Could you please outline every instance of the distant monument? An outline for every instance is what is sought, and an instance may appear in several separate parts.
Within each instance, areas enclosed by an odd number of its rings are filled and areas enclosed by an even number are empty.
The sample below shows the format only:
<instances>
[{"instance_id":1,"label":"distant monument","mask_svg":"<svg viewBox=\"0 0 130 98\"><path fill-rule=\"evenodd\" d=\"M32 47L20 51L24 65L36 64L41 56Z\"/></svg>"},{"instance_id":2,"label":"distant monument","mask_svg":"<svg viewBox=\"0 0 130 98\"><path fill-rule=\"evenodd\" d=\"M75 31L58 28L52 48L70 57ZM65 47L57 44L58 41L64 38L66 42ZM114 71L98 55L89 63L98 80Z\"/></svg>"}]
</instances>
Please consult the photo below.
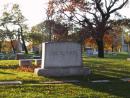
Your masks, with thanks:
<instances>
[{"instance_id":1,"label":"distant monument","mask_svg":"<svg viewBox=\"0 0 130 98\"><path fill-rule=\"evenodd\" d=\"M90 72L91 71L87 68L83 68L82 62L81 45L79 43L69 42L49 42L47 43L43 43L42 46L42 61L41 68L39 68L35 69L35 73L38 75L43 76L66 76L83 75L88 75Z\"/></svg>"}]
</instances>

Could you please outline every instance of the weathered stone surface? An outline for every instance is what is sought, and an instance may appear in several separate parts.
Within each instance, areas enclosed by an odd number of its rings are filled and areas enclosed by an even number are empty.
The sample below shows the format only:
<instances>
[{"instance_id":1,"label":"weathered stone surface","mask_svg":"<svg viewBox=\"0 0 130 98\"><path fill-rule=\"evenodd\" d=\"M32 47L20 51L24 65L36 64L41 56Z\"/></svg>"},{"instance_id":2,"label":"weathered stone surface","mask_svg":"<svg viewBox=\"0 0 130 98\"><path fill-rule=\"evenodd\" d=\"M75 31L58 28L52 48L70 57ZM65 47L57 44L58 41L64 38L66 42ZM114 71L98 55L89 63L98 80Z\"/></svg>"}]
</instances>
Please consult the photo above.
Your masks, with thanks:
<instances>
[{"instance_id":1,"label":"weathered stone surface","mask_svg":"<svg viewBox=\"0 0 130 98\"><path fill-rule=\"evenodd\" d=\"M68 42L58 42L54 43L54 42L52 43L43 43L42 60L42 68L47 68L54 67L52 68L57 67L55 68L60 67L65 67L69 66L67 67L77 66L81 66L82 64L81 52L81 48L80 44L76 43Z\"/></svg>"},{"instance_id":2,"label":"weathered stone surface","mask_svg":"<svg viewBox=\"0 0 130 98\"><path fill-rule=\"evenodd\" d=\"M19 66L32 66L32 60L28 59L23 59L19 60Z\"/></svg>"},{"instance_id":3,"label":"weathered stone surface","mask_svg":"<svg viewBox=\"0 0 130 98\"><path fill-rule=\"evenodd\" d=\"M95 83L106 83L111 81L109 80L96 80L91 82Z\"/></svg>"},{"instance_id":4,"label":"weathered stone surface","mask_svg":"<svg viewBox=\"0 0 130 98\"><path fill-rule=\"evenodd\" d=\"M33 56L33 59L41 59L41 56Z\"/></svg>"},{"instance_id":5,"label":"weathered stone surface","mask_svg":"<svg viewBox=\"0 0 130 98\"><path fill-rule=\"evenodd\" d=\"M45 84L57 84L70 83L80 83L80 81L78 80L64 80L62 81L55 81L43 82Z\"/></svg>"},{"instance_id":6,"label":"weathered stone surface","mask_svg":"<svg viewBox=\"0 0 130 98\"><path fill-rule=\"evenodd\" d=\"M90 70L87 68L83 68L82 63L81 49L81 45L79 43L69 42L51 42L49 43L43 43L42 50L42 61L41 68L39 68L35 69L35 73L42 76L65 76L82 75L86 75L90 74Z\"/></svg>"},{"instance_id":7,"label":"weathered stone surface","mask_svg":"<svg viewBox=\"0 0 130 98\"><path fill-rule=\"evenodd\" d=\"M13 85L22 84L22 82L20 81L2 81L1 83L0 81L0 85Z\"/></svg>"},{"instance_id":8,"label":"weathered stone surface","mask_svg":"<svg viewBox=\"0 0 130 98\"><path fill-rule=\"evenodd\" d=\"M125 82L126 82L130 81L130 78L122 78L121 80Z\"/></svg>"},{"instance_id":9,"label":"weathered stone surface","mask_svg":"<svg viewBox=\"0 0 130 98\"><path fill-rule=\"evenodd\" d=\"M17 60L21 59L25 59L24 54L22 53L18 53L17 52L16 57Z\"/></svg>"},{"instance_id":10,"label":"weathered stone surface","mask_svg":"<svg viewBox=\"0 0 130 98\"><path fill-rule=\"evenodd\" d=\"M90 74L90 70L88 68L76 67L65 67L67 68L63 67L65 68L50 68L46 69L40 68L35 69L35 73L39 75L40 76L55 76L53 77L57 76L55 77L69 76L75 76L82 75L86 75Z\"/></svg>"},{"instance_id":11,"label":"weathered stone surface","mask_svg":"<svg viewBox=\"0 0 130 98\"><path fill-rule=\"evenodd\" d=\"M127 58L127 61L130 61L130 58Z\"/></svg>"}]
</instances>

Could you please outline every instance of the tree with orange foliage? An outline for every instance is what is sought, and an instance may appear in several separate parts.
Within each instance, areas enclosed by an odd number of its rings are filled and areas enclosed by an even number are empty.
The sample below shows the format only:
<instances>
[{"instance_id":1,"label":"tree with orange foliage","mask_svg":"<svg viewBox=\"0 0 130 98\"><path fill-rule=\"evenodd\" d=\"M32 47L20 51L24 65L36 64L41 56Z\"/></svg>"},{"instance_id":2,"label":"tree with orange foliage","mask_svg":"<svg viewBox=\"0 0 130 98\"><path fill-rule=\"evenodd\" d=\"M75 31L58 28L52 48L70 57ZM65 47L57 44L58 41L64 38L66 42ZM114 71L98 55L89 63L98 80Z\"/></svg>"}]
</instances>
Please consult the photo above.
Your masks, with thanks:
<instances>
[{"instance_id":1,"label":"tree with orange foliage","mask_svg":"<svg viewBox=\"0 0 130 98\"><path fill-rule=\"evenodd\" d=\"M85 28L87 33L89 32L90 34L96 42L96 43L98 47L98 57L104 58L104 42L103 40L105 33L109 28L109 21L111 14L112 14L118 10L123 8L128 2L130 0L49 0L48 7L48 15L52 16L57 15L55 16L56 18L58 17L64 20L64 21L68 20L69 21L73 21L76 25L76 23L81 27Z\"/></svg>"}]
</instances>

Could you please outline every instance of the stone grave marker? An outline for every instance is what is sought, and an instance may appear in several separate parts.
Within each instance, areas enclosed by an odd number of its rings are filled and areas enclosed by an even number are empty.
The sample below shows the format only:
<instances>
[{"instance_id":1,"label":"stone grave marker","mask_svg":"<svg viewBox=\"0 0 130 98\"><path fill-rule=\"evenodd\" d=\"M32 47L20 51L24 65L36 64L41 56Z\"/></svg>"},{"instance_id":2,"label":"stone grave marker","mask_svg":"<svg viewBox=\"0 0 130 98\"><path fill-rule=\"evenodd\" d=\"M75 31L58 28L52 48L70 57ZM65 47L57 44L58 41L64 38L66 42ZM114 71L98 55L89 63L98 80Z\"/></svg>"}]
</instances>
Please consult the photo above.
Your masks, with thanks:
<instances>
[{"instance_id":1,"label":"stone grave marker","mask_svg":"<svg viewBox=\"0 0 130 98\"><path fill-rule=\"evenodd\" d=\"M43 43L42 46L42 61L41 68L39 68L35 69L35 73L38 75L45 76L65 76L82 75L88 75L90 72L91 71L87 68L83 68L82 59L81 49L81 45L79 43L71 42L50 42L46 43Z\"/></svg>"},{"instance_id":2,"label":"stone grave marker","mask_svg":"<svg viewBox=\"0 0 130 98\"><path fill-rule=\"evenodd\" d=\"M32 60L30 59L20 59L19 62L19 66L27 67L28 66L32 66Z\"/></svg>"}]
</instances>

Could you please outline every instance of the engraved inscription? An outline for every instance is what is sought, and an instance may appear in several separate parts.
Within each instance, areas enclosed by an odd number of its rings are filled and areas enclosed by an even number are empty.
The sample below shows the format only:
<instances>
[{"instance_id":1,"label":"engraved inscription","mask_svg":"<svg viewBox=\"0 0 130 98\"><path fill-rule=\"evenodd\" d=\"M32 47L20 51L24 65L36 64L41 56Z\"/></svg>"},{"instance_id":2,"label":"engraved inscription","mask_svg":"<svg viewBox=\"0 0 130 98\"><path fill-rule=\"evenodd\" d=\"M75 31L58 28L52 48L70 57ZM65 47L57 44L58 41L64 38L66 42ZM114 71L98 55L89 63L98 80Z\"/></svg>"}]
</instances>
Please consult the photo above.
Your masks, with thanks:
<instances>
[{"instance_id":1,"label":"engraved inscription","mask_svg":"<svg viewBox=\"0 0 130 98\"><path fill-rule=\"evenodd\" d=\"M52 56L57 55L55 56L59 55L63 56L68 55L78 56L78 55L77 51L73 51L75 50L71 51L51 51L51 55L54 55Z\"/></svg>"}]
</instances>

